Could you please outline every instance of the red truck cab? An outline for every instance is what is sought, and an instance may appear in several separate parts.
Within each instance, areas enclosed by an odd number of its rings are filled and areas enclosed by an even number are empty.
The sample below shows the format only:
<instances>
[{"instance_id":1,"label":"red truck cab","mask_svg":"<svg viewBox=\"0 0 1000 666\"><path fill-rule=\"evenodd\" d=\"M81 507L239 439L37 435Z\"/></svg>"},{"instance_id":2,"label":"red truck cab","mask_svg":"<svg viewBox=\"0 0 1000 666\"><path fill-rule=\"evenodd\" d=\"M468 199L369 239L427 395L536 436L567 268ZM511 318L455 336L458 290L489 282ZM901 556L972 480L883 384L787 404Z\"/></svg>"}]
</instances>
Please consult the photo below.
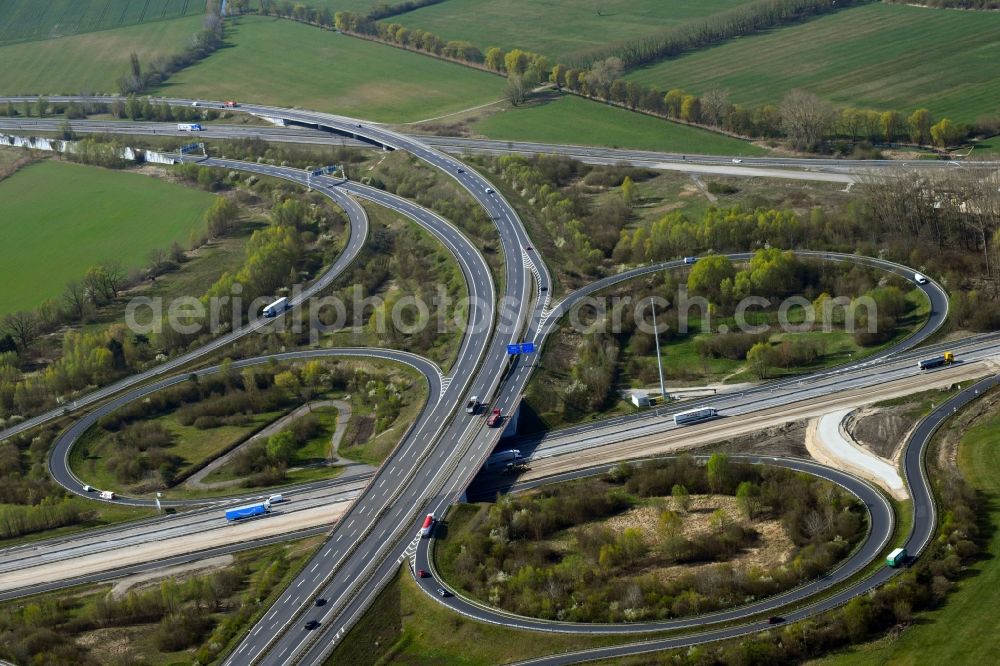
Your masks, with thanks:
<instances>
[{"instance_id":1,"label":"red truck cab","mask_svg":"<svg viewBox=\"0 0 1000 666\"><path fill-rule=\"evenodd\" d=\"M487 425L490 427L495 427L501 424L502 418L502 414L500 408L494 408L491 414L487 420Z\"/></svg>"},{"instance_id":2,"label":"red truck cab","mask_svg":"<svg viewBox=\"0 0 1000 666\"><path fill-rule=\"evenodd\" d=\"M226 101L224 102L224 106L228 108L236 108L239 104L235 101L233 101L229 100L231 101Z\"/></svg>"}]
</instances>

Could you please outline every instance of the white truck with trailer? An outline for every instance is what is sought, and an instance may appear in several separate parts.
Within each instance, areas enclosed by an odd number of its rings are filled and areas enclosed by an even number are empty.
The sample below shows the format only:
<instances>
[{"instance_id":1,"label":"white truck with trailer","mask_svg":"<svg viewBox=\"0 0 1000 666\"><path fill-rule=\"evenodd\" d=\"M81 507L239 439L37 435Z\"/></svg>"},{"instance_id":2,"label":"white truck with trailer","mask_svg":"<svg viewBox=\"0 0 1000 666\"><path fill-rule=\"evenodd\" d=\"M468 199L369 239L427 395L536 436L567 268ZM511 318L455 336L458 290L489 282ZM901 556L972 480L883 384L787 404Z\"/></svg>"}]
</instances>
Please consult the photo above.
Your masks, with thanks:
<instances>
[{"instance_id":1,"label":"white truck with trailer","mask_svg":"<svg viewBox=\"0 0 1000 666\"><path fill-rule=\"evenodd\" d=\"M718 411L714 408L708 406L703 408L693 409L675 414L673 418L675 425L687 425L715 418L718 416Z\"/></svg>"},{"instance_id":2,"label":"white truck with trailer","mask_svg":"<svg viewBox=\"0 0 1000 666\"><path fill-rule=\"evenodd\" d=\"M516 464L522 457L521 450L513 449L496 452L488 457L485 465L486 469L490 469L503 466L510 466Z\"/></svg>"},{"instance_id":3,"label":"white truck with trailer","mask_svg":"<svg viewBox=\"0 0 1000 666\"><path fill-rule=\"evenodd\" d=\"M203 131L202 125L198 123L177 123L177 130L182 131L194 132L195 131Z\"/></svg>"},{"instance_id":4,"label":"white truck with trailer","mask_svg":"<svg viewBox=\"0 0 1000 666\"><path fill-rule=\"evenodd\" d=\"M264 318L272 318L276 317L287 310L289 307L288 297L281 297L264 308L263 313Z\"/></svg>"}]
</instances>

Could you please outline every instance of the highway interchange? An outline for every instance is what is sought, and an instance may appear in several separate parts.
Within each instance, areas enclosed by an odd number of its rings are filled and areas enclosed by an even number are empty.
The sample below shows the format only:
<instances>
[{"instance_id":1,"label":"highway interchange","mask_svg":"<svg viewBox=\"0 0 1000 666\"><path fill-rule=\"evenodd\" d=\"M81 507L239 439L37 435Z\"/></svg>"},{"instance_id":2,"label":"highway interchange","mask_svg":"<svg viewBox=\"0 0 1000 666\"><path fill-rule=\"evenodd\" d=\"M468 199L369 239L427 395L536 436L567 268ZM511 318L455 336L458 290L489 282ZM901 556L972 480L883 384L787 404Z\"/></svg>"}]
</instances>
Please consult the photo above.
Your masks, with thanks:
<instances>
[{"instance_id":1,"label":"highway interchange","mask_svg":"<svg viewBox=\"0 0 1000 666\"><path fill-rule=\"evenodd\" d=\"M512 207L476 171L461 169L461 163L420 140L351 119L302 111L244 105L241 110L358 135L390 148L407 150L457 180L480 202L496 222L506 257L503 294L496 294L488 267L473 246L450 224L425 209L381 191L315 177L310 184L345 208L351 220L351 239L333 266L309 288L308 294L319 293L354 260L367 234L364 213L347 193L393 208L435 234L457 256L470 291L480 290L481 311L470 310L470 317L495 325L470 328L450 378L444 378L437 368L420 368L432 389L425 412L354 502L349 513L335 526L326 545L234 652L227 663L321 663L407 556L422 557L413 537L425 511L442 512L461 497L499 437L499 430L482 428L482 420L453 415L469 393L492 397L506 415L516 404L531 374L532 364L519 357L508 370L507 343L523 339L542 343L573 302L631 274L608 279L549 307L550 279L543 263L525 249L532 244ZM715 402L731 417L796 402L811 392L819 396L888 380L871 371L880 364L890 365L889 352L900 352L934 333L948 313L945 292L932 282L926 290L932 303L932 315L922 332L878 357L816 377L772 384ZM546 447L590 442L595 446L670 430L664 417L645 415L640 418L592 426L599 440L578 430L552 434L551 443L540 443L533 455L544 456ZM74 410L95 404L136 385L160 377L251 332L241 329L181 358L79 400ZM205 164L290 178L301 183L306 177L302 171L212 159ZM320 629L307 633L300 628L304 612L318 595L332 600L322 613L308 612L321 621ZM918 453L911 464L910 451L923 447L918 441L907 450L906 473L912 489L924 482ZM713 639L760 629L759 623L718 630ZM70 433L81 434L89 416L76 422L59 442L71 443ZM927 514L916 513L928 535L933 528L933 502ZM885 544L869 538L865 563ZM311 350L302 354L372 353L361 350ZM66 466L61 481L69 487L81 485ZM996 341L985 339L983 358L996 354ZM909 268L886 265L879 266L907 277L913 274ZM636 269L635 274L673 267L668 263ZM885 534L885 519L873 520L873 533ZM392 358L388 350L380 350L383 358L416 364L414 359ZM760 610L731 610L732 617L745 617ZM914 362L894 372L912 375ZM696 642L706 639L702 636L668 640ZM40 418L18 428L24 430L48 419ZM152 391L170 378L138 390ZM858 258L830 255L830 260L854 260ZM123 404L126 395L104 406ZM866 483L850 489L863 494ZM817 581L818 589L830 584Z\"/></svg>"}]
</instances>

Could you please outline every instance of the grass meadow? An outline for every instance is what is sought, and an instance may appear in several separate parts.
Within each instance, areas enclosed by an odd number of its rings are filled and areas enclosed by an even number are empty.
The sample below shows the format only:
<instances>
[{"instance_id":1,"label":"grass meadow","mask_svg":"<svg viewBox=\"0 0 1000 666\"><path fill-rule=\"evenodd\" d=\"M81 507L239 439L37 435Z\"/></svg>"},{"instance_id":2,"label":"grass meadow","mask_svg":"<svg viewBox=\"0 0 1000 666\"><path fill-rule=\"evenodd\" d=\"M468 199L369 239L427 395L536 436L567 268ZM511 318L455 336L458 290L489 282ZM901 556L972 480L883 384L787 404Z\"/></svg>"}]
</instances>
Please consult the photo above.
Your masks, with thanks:
<instances>
[{"instance_id":1,"label":"grass meadow","mask_svg":"<svg viewBox=\"0 0 1000 666\"><path fill-rule=\"evenodd\" d=\"M5 297L0 306L0 315L37 306L46 299L58 296L69 281L81 278L90 266L105 261L118 260L128 267L144 266L151 249L168 247L176 241L186 245L192 231L201 227L204 213L215 195L138 174L117 172L88 166L47 160L28 166L0 183L0 200L3 204L0 228L4 241L0 246L0 282L5 286Z\"/></svg>"},{"instance_id":2,"label":"grass meadow","mask_svg":"<svg viewBox=\"0 0 1000 666\"><path fill-rule=\"evenodd\" d=\"M144 64L159 56L177 53L185 48L194 34L200 29L202 17L194 16L168 21L164 21L60 38L14 44L0 47L0 95L32 94L117 93L116 81L129 69L130 52L135 52Z\"/></svg>"},{"instance_id":3,"label":"grass meadow","mask_svg":"<svg viewBox=\"0 0 1000 666\"><path fill-rule=\"evenodd\" d=\"M982 114L1000 112L1000 12L957 11L875 3L837 12L796 25L736 40L632 72L629 78L661 89L680 88L698 95L716 87L730 90L732 101L749 104L778 103L791 88L808 89L838 104L906 111L925 106L937 116L970 123Z\"/></svg>"},{"instance_id":4,"label":"grass meadow","mask_svg":"<svg viewBox=\"0 0 1000 666\"><path fill-rule=\"evenodd\" d=\"M244 17L228 27L227 40L230 44L207 59L177 74L158 89L158 93L215 99L236 99L354 115L377 121L392 122L415 121L457 111L503 98L504 80L488 73L407 51L285 20L259 17Z\"/></svg>"},{"instance_id":5,"label":"grass meadow","mask_svg":"<svg viewBox=\"0 0 1000 666\"><path fill-rule=\"evenodd\" d=\"M0 44L31 40L49 39L195 15L205 15L206 7L204 0L4 0L0 5Z\"/></svg>"},{"instance_id":6,"label":"grass meadow","mask_svg":"<svg viewBox=\"0 0 1000 666\"><path fill-rule=\"evenodd\" d=\"M730 9L740 4L740 0L592 0L551 0L544 2L533 0L449 0L388 19L411 28L419 28L436 34L445 39L466 40L484 50L495 45L504 49L519 48L542 54L554 61L569 62L604 44L647 36L655 32Z\"/></svg>"},{"instance_id":7,"label":"grass meadow","mask_svg":"<svg viewBox=\"0 0 1000 666\"><path fill-rule=\"evenodd\" d=\"M516 108L508 108L487 117L472 126L473 131L493 139L601 146L674 152L753 156L766 154L766 150L747 142L704 130L633 112L571 95L564 95Z\"/></svg>"}]
</instances>

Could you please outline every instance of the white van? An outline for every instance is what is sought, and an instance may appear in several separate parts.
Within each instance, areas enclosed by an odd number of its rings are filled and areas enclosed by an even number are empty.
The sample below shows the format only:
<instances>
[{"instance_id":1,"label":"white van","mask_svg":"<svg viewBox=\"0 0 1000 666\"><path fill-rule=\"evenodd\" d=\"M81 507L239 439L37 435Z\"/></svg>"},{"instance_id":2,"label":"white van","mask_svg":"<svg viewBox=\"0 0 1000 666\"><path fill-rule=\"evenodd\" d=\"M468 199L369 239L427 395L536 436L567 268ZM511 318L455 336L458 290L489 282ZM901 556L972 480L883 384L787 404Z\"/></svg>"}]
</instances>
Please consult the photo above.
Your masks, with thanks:
<instances>
[{"instance_id":1,"label":"white van","mask_svg":"<svg viewBox=\"0 0 1000 666\"><path fill-rule=\"evenodd\" d=\"M929 282L928 278L919 273L914 273L914 280L919 284L926 284Z\"/></svg>"},{"instance_id":2,"label":"white van","mask_svg":"<svg viewBox=\"0 0 1000 666\"><path fill-rule=\"evenodd\" d=\"M274 494L270 495L267 501L270 504L275 504L280 503L284 501L283 494Z\"/></svg>"}]
</instances>

